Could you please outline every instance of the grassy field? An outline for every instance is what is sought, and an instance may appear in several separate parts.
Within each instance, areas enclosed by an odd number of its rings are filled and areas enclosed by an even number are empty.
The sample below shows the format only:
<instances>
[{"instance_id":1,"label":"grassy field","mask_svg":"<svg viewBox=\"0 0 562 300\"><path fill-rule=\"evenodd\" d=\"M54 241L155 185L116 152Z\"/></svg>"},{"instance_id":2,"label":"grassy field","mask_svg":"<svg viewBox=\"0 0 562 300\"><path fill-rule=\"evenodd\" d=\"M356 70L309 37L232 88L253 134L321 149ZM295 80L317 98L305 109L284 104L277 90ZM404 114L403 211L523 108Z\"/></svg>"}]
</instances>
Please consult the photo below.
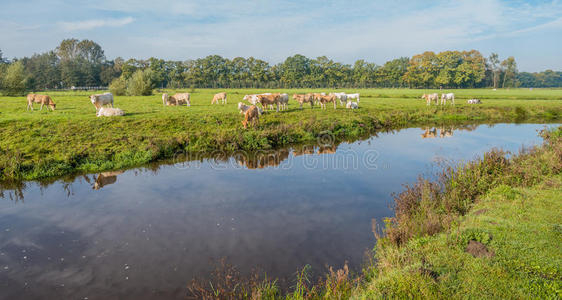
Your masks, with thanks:
<instances>
[{"instance_id":1,"label":"grassy field","mask_svg":"<svg viewBox=\"0 0 562 300\"><path fill-rule=\"evenodd\" d=\"M191 152L208 153L217 150L229 151L241 149L251 150L273 148L293 143L312 142L323 132L329 130L338 140L352 139L370 134L375 131L434 123L486 122L553 122L562 119L562 90L557 89L465 90L453 90L457 96L457 106L427 106L419 97L430 90L386 89L346 90L361 93L360 110L347 110L338 105L337 111L330 107L323 112L316 105L313 110L308 107L301 111L296 103L291 100L287 111L266 113L261 119L258 127L243 131L241 123L242 117L235 107L245 94L262 92L266 90L227 90L229 105L210 105L212 95L220 90L198 89L192 91L192 107L163 107L160 94L143 97L115 96L115 106L125 110L126 116L118 118L96 118L94 106L88 101L89 92L46 92L57 104L57 111L26 111L26 101L24 97L0 97L0 180L26 180L65 175L75 172L92 172L136 166L160 159L169 158L179 152ZM481 98L483 105L467 105L466 100L474 97ZM272 92L311 92L314 90L267 90Z\"/></svg>"}]
</instances>

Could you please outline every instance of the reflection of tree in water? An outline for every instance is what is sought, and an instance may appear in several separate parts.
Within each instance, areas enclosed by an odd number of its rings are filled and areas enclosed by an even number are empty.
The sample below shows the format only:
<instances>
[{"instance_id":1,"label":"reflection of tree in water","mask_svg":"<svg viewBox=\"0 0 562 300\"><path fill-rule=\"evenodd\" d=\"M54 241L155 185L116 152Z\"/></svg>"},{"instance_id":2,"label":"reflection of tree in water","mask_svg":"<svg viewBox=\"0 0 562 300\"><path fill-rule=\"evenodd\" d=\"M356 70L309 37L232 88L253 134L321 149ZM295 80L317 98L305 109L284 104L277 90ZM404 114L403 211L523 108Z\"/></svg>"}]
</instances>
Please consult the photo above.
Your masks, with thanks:
<instances>
[{"instance_id":1,"label":"reflection of tree in water","mask_svg":"<svg viewBox=\"0 0 562 300\"><path fill-rule=\"evenodd\" d=\"M427 138L436 138L439 131L439 137L442 138L452 137L455 130L472 131L476 129L480 125L474 124L468 125L443 125L435 127L430 127L420 128L425 132L419 135L424 139Z\"/></svg>"},{"instance_id":2,"label":"reflection of tree in water","mask_svg":"<svg viewBox=\"0 0 562 300\"><path fill-rule=\"evenodd\" d=\"M8 198L12 201L19 202L19 201L24 202L24 192L27 187L26 183L24 182L19 182L15 181L13 182L0 182L0 198Z\"/></svg>"}]
</instances>

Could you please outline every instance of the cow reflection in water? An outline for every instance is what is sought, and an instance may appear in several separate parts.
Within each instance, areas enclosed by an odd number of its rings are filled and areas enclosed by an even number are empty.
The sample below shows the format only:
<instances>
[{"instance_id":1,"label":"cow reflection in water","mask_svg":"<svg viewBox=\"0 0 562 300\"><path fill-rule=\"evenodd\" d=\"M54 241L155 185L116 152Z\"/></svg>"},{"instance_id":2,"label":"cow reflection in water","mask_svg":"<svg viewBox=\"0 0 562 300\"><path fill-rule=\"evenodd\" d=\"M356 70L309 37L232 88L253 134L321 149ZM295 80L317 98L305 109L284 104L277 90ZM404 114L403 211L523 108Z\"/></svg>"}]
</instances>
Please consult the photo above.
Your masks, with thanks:
<instances>
[{"instance_id":1,"label":"cow reflection in water","mask_svg":"<svg viewBox=\"0 0 562 300\"><path fill-rule=\"evenodd\" d=\"M305 145L303 146L295 147L293 150L293 156L297 157L298 156L310 154L314 154L315 152L314 146L310 145Z\"/></svg>"},{"instance_id":2,"label":"cow reflection in water","mask_svg":"<svg viewBox=\"0 0 562 300\"><path fill-rule=\"evenodd\" d=\"M317 153L320 154L332 154L336 153L337 147L337 145L331 145L327 146L319 146Z\"/></svg>"},{"instance_id":3,"label":"cow reflection in water","mask_svg":"<svg viewBox=\"0 0 562 300\"><path fill-rule=\"evenodd\" d=\"M471 131L475 130L478 126L479 125L473 124L469 125L451 126L429 127L425 127L423 134L421 134L421 137L425 139L426 138L436 138L437 136L437 132L439 129L439 137L442 138L452 137L454 132L454 130L460 130Z\"/></svg>"},{"instance_id":4,"label":"cow reflection in water","mask_svg":"<svg viewBox=\"0 0 562 300\"><path fill-rule=\"evenodd\" d=\"M94 190L98 190L102 188L107 185L113 184L116 182L117 176L125 172L123 171L114 171L110 172L103 172L97 175L96 179L94 183L93 188Z\"/></svg>"},{"instance_id":5,"label":"cow reflection in water","mask_svg":"<svg viewBox=\"0 0 562 300\"><path fill-rule=\"evenodd\" d=\"M239 165L247 167L249 169L259 169L267 167L272 167L277 166L283 161L289 157L289 149L280 149L282 150L262 151L254 153L242 153L235 155L235 159Z\"/></svg>"}]
</instances>

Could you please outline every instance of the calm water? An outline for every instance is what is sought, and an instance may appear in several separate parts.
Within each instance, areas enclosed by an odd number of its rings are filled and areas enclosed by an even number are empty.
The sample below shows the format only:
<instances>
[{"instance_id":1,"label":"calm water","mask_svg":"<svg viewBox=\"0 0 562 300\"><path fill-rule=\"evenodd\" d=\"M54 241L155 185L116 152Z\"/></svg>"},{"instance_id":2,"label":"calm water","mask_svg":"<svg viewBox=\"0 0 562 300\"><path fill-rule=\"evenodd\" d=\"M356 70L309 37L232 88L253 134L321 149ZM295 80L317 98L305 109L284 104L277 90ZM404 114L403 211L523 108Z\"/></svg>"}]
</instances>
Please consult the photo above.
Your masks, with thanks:
<instances>
[{"instance_id":1,"label":"calm water","mask_svg":"<svg viewBox=\"0 0 562 300\"><path fill-rule=\"evenodd\" d=\"M390 216L391 193L400 191L403 183L412 182L421 173L431 172L433 162L443 160L468 160L494 147L517 152L521 147L541 143L537 133L544 125L522 124L499 124L492 126L466 126L462 128L414 128L384 134L359 142L329 146L329 135L319 142L325 146L305 147L247 155L238 152L235 157L162 165L156 167L82 176L49 184L27 183L15 190L5 189L0 196L0 299L84 299L115 299L182 298L186 285L195 276L205 278L214 267L217 260L224 257L244 273L256 267L273 277L289 277L300 267L309 264L319 273L324 271L326 265L341 267L346 260L356 270L363 260L365 251L372 249L375 243L371 228L372 220Z\"/></svg>"}]
</instances>

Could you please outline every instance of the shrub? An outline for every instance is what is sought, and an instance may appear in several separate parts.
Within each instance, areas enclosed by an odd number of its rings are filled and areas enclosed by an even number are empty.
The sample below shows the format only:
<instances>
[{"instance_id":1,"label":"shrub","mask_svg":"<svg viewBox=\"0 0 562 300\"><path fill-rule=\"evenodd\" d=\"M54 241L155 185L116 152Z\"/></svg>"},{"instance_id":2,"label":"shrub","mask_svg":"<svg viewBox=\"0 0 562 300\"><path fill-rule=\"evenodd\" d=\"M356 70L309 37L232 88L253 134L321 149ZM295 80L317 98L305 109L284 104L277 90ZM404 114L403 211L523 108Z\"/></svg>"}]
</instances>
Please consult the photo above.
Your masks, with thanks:
<instances>
[{"instance_id":1,"label":"shrub","mask_svg":"<svg viewBox=\"0 0 562 300\"><path fill-rule=\"evenodd\" d=\"M133 96L140 96L138 95L146 96L151 95L156 81L153 80L154 75L153 70L147 69L145 70L137 70L127 82L127 94Z\"/></svg>"},{"instance_id":2,"label":"shrub","mask_svg":"<svg viewBox=\"0 0 562 300\"><path fill-rule=\"evenodd\" d=\"M25 76L23 63L21 61L17 61L6 68L6 73L2 77L1 86L7 96L19 96L25 94L26 84L27 81Z\"/></svg>"},{"instance_id":3,"label":"shrub","mask_svg":"<svg viewBox=\"0 0 562 300\"><path fill-rule=\"evenodd\" d=\"M117 96L122 96L126 94L127 90L127 86L126 81L123 77L119 77L119 78L114 79L111 83L109 87L110 92Z\"/></svg>"}]
</instances>

